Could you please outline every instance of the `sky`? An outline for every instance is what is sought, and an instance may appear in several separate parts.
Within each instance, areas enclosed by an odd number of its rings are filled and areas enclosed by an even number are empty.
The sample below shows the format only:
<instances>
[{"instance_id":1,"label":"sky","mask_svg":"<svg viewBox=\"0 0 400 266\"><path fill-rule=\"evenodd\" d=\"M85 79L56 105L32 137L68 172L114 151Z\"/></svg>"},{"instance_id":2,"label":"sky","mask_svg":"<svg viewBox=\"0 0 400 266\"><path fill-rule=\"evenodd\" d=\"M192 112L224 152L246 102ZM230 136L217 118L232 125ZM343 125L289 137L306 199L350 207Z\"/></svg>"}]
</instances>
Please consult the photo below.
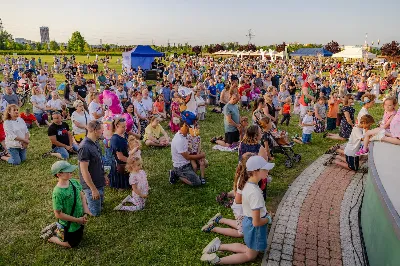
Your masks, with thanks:
<instances>
[{"instance_id":1,"label":"sky","mask_svg":"<svg viewBox=\"0 0 400 266\"><path fill-rule=\"evenodd\" d=\"M23 38L34 41L40 41L39 26L48 26L51 40L66 43L74 31L80 31L89 44L100 44L100 38L103 44L112 43L121 45L146 44L166 45L168 41L172 44L187 43L194 45L214 44L225 42L238 42L245 45L248 41L247 34L250 28L255 36L251 41L258 46L287 42L314 43L326 44L333 39L342 45L362 45L368 32L368 44L374 41L375 46L379 38L381 44L395 40L400 41L400 0L338 0L334 1L296 0L277 1L263 0L165 0L140 0L83 0L53 1L45 0L34 1L30 0L8 1L0 0L0 15L4 28L16 38Z\"/></svg>"}]
</instances>

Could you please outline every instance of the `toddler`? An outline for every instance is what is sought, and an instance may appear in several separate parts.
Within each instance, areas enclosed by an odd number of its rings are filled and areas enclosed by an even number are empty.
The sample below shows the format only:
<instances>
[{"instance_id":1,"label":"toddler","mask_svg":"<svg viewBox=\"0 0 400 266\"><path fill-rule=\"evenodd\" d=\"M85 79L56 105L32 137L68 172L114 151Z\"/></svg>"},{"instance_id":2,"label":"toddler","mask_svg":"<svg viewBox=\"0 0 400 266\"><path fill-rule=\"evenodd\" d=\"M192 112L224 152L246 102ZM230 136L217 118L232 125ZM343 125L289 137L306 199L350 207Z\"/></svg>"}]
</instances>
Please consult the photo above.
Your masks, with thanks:
<instances>
[{"instance_id":1,"label":"toddler","mask_svg":"<svg viewBox=\"0 0 400 266\"><path fill-rule=\"evenodd\" d=\"M141 158L129 156L126 163L126 168L125 166L126 171L130 173L129 178L129 183L132 188L132 196L128 195L122 202L122 203L115 207L114 210L129 211L136 211L141 210L145 207L145 202L148 197L149 186L148 185L147 176L144 170L142 170L142 162ZM124 205L127 203L131 203L134 205Z\"/></svg>"},{"instance_id":2,"label":"toddler","mask_svg":"<svg viewBox=\"0 0 400 266\"><path fill-rule=\"evenodd\" d=\"M313 113L314 115L314 109L309 107L307 114L304 117L302 121L302 126L303 130L302 139L303 144L307 144L311 143L311 139L312 133L314 130L316 124L314 120Z\"/></svg>"},{"instance_id":3,"label":"toddler","mask_svg":"<svg viewBox=\"0 0 400 266\"><path fill-rule=\"evenodd\" d=\"M381 122L379 127L371 130L368 130L365 134L363 145L358 152L356 152L355 156L367 155L369 150L368 151L368 146L370 141L377 141L375 140L381 141L386 135L389 136L390 134L390 126L392 121L396 114L396 109L395 109L397 102L396 98L388 98L384 100L383 105L385 111L384 112L383 119Z\"/></svg>"},{"instance_id":4,"label":"toddler","mask_svg":"<svg viewBox=\"0 0 400 266\"><path fill-rule=\"evenodd\" d=\"M129 156L138 157L136 158L141 158L141 143L137 138L132 135L131 134L128 138L128 142Z\"/></svg>"},{"instance_id":5,"label":"toddler","mask_svg":"<svg viewBox=\"0 0 400 266\"><path fill-rule=\"evenodd\" d=\"M195 155L200 153L201 151L201 143L200 132L198 123L195 123L193 128L189 128L189 134L187 135L188 143L188 151L190 155ZM205 169L207 165L207 160L203 158L199 160L192 160L190 161L193 169L195 170L193 171L197 171L198 168L200 168L200 174L202 179L205 179Z\"/></svg>"},{"instance_id":6,"label":"toddler","mask_svg":"<svg viewBox=\"0 0 400 266\"><path fill-rule=\"evenodd\" d=\"M293 113L297 115L300 115L300 102L299 104L300 97L300 93L296 92L295 96L294 105Z\"/></svg>"},{"instance_id":7,"label":"toddler","mask_svg":"<svg viewBox=\"0 0 400 266\"><path fill-rule=\"evenodd\" d=\"M286 126L289 126L291 115L290 116L291 106L291 97L287 97L283 106L282 113L283 117L280 124L282 125L286 120Z\"/></svg>"}]
</instances>

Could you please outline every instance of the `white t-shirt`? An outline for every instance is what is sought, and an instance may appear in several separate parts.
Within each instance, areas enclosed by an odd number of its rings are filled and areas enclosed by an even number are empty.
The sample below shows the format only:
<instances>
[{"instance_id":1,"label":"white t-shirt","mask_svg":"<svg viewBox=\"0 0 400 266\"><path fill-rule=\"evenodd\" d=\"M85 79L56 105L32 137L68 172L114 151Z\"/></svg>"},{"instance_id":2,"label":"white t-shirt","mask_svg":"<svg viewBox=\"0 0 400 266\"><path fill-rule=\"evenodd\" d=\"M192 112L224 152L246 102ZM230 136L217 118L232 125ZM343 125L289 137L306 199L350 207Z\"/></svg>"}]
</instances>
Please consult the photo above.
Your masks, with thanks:
<instances>
[{"instance_id":1,"label":"white t-shirt","mask_svg":"<svg viewBox=\"0 0 400 266\"><path fill-rule=\"evenodd\" d=\"M200 113L205 113L206 109L205 105L202 104L205 104L205 102L203 98L201 97L197 97L196 95L196 99L195 97L197 104L197 112ZM199 106L202 105L203 105L204 106Z\"/></svg>"},{"instance_id":2,"label":"white t-shirt","mask_svg":"<svg viewBox=\"0 0 400 266\"><path fill-rule=\"evenodd\" d=\"M309 114L306 114L303 119L302 122L304 124L313 124L314 120L313 117L308 115ZM303 126L303 133L306 134L311 134L314 130L315 127L313 126Z\"/></svg>"},{"instance_id":3,"label":"white t-shirt","mask_svg":"<svg viewBox=\"0 0 400 266\"><path fill-rule=\"evenodd\" d=\"M149 97L148 96L146 100L143 96L142 101L142 103L146 111L152 111L153 102L151 98Z\"/></svg>"},{"instance_id":4,"label":"white t-shirt","mask_svg":"<svg viewBox=\"0 0 400 266\"><path fill-rule=\"evenodd\" d=\"M34 103L39 106L39 107L44 109L46 105L46 99L44 95L42 94L38 94L40 95L32 95L31 98L31 103ZM40 114L44 112L43 110L36 108L38 107L33 106L33 113Z\"/></svg>"},{"instance_id":5,"label":"white t-shirt","mask_svg":"<svg viewBox=\"0 0 400 266\"><path fill-rule=\"evenodd\" d=\"M62 110L63 103L61 99L58 99L54 100L52 99L47 102L47 106L53 108L51 109Z\"/></svg>"},{"instance_id":6,"label":"white t-shirt","mask_svg":"<svg viewBox=\"0 0 400 266\"><path fill-rule=\"evenodd\" d=\"M120 92L121 91L116 90L115 93L118 97L120 100L127 99L127 97L128 99L127 94L124 90Z\"/></svg>"},{"instance_id":7,"label":"white t-shirt","mask_svg":"<svg viewBox=\"0 0 400 266\"><path fill-rule=\"evenodd\" d=\"M264 217L267 213L266 206L265 208L265 203L262 192L258 185L258 184L253 183L251 182L247 182L244 187L242 191L242 203L243 215L248 217L252 217L252 211L255 210L260 210L260 217Z\"/></svg>"},{"instance_id":8,"label":"white t-shirt","mask_svg":"<svg viewBox=\"0 0 400 266\"><path fill-rule=\"evenodd\" d=\"M71 118L73 133L76 135L86 133L86 130L81 128L77 127L74 122L75 121L81 124L82 125L87 125L91 120L91 118L89 114L85 111L81 114L80 114L76 111L74 111L71 116ZM86 114L86 118L85 116Z\"/></svg>"},{"instance_id":9,"label":"white t-shirt","mask_svg":"<svg viewBox=\"0 0 400 266\"><path fill-rule=\"evenodd\" d=\"M39 86L44 87L46 83L47 79L47 76L45 75L38 75L37 78L37 82L41 85Z\"/></svg>"},{"instance_id":10,"label":"white t-shirt","mask_svg":"<svg viewBox=\"0 0 400 266\"><path fill-rule=\"evenodd\" d=\"M364 115L369 115L369 114L368 110L364 107L363 106L357 116L357 119L356 124L358 125L359 122Z\"/></svg>"},{"instance_id":11,"label":"white t-shirt","mask_svg":"<svg viewBox=\"0 0 400 266\"><path fill-rule=\"evenodd\" d=\"M92 115L95 113L99 115L102 114L102 108L101 104L97 103L93 101L89 104L88 111L89 109L90 118L91 120L95 120L102 121L102 117L101 117L97 119Z\"/></svg>"},{"instance_id":12,"label":"white t-shirt","mask_svg":"<svg viewBox=\"0 0 400 266\"><path fill-rule=\"evenodd\" d=\"M363 136L363 129L360 128L356 126L354 127L353 128L351 134L344 150L344 153L345 155L354 157L356 152L359 151L360 147L361 147L361 143Z\"/></svg>"},{"instance_id":13,"label":"white t-shirt","mask_svg":"<svg viewBox=\"0 0 400 266\"><path fill-rule=\"evenodd\" d=\"M171 143L171 152L173 164L174 167L181 167L190 163L190 161L185 159L181 154L185 152L188 152L188 141L186 137L184 136L179 132L177 133L176 133Z\"/></svg>"},{"instance_id":14,"label":"white t-shirt","mask_svg":"<svg viewBox=\"0 0 400 266\"><path fill-rule=\"evenodd\" d=\"M19 137L20 138L25 138L26 133L30 134L25 123L23 119L19 117L15 120L8 120L4 121L4 129L6 137L5 138L5 144L7 148L22 148L21 142L17 141L15 141L15 138Z\"/></svg>"},{"instance_id":15,"label":"white t-shirt","mask_svg":"<svg viewBox=\"0 0 400 266\"><path fill-rule=\"evenodd\" d=\"M196 98L193 92L191 95L191 97L189 101L186 105L186 110L191 112L195 114L196 116L197 114L197 103Z\"/></svg>"}]
</instances>

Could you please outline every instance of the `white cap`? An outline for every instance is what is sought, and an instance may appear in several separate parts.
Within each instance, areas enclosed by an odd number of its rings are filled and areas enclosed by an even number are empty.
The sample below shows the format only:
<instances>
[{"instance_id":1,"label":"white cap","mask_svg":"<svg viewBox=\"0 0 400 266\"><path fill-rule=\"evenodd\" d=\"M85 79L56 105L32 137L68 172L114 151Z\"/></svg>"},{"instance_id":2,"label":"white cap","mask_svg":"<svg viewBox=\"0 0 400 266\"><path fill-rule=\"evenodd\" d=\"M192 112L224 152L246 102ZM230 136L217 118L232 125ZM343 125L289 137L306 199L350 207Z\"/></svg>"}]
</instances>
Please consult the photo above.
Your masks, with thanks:
<instances>
[{"instance_id":1,"label":"white cap","mask_svg":"<svg viewBox=\"0 0 400 266\"><path fill-rule=\"evenodd\" d=\"M262 156L252 156L247 160L246 165L247 171L253 171L262 169L267 170L271 170L275 165L274 163L270 163L265 160Z\"/></svg>"}]
</instances>

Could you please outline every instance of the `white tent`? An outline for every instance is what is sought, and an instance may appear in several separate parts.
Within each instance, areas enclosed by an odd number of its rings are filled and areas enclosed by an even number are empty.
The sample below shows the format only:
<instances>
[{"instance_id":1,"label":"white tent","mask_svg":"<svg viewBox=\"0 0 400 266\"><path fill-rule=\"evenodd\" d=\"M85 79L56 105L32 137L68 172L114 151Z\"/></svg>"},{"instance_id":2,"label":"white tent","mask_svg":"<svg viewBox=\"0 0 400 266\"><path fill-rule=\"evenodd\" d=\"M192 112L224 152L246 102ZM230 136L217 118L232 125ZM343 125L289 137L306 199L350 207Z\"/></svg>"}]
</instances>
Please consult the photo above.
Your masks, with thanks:
<instances>
[{"instance_id":1,"label":"white tent","mask_svg":"<svg viewBox=\"0 0 400 266\"><path fill-rule=\"evenodd\" d=\"M359 59L363 59L367 58L369 59L376 58L376 55L365 50L361 47L347 46L344 47L346 48L342 51L338 53L332 55L332 57L337 58L343 58L348 59L352 58Z\"/></svg>"}]
</instances>

